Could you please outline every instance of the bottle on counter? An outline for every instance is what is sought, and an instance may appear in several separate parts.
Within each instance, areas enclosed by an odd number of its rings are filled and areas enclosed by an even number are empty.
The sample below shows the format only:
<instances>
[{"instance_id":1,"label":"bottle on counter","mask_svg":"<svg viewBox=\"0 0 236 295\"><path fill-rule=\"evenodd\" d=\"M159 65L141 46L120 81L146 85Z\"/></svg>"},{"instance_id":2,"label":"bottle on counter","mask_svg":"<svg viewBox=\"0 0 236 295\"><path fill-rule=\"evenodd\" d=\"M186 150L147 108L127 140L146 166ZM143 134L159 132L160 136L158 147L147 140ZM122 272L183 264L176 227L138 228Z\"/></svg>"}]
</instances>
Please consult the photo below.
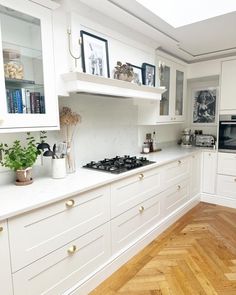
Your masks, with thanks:
<instances>
[{"instance_id":1,"label":"bottle on counter","mask_svg":"<svg viewBox=\"0 0 236 295\"><path fill-rule=\"evenodd\" d=\"M152 139L153 143L153 151L157 151L158 148L157 143L157 136L155 132L154 130Z\"/></svg>"},{"instance_id":2,"label":"bottle on counter","mask_svg":"<svg viewBox=\"0 0 236 295\"><path fill-rule=\"evenodd\" d=\"M153 152L153 143L152 134L151 133L147 133L146 136L146 141L149 145L149 151L152 152Z\"/></svg>"}]
</instances>

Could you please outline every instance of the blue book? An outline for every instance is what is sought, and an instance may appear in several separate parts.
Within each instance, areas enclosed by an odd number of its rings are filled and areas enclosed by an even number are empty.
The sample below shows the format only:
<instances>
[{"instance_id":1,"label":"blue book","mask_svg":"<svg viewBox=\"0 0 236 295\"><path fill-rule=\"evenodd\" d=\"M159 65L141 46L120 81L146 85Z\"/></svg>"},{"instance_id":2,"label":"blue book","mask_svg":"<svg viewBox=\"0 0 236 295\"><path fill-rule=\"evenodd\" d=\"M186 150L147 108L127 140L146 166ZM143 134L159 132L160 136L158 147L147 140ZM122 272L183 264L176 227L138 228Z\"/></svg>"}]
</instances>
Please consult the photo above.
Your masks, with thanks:
<instances>
[{"instance_id":1,"label":"blue book","mask_svg":"<svg viewBox=\"0 0 236 295\"><path fill-rule=\"evenodd\" d=\"M21 89L16 89L14 90L16 99L17 110L17 113L23 113L23 107L22 96Z\"/></svg>"}]
</instances>

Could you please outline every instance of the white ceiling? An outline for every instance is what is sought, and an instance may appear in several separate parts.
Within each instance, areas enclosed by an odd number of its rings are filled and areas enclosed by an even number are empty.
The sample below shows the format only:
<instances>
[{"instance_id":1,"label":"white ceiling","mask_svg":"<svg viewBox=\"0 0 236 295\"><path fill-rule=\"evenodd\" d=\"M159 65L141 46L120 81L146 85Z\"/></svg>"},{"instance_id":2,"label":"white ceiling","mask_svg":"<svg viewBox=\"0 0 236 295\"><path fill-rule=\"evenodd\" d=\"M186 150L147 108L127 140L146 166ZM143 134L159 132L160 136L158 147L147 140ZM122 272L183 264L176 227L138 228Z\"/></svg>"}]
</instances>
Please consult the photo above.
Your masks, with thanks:
<instances>
[{"instance_id":1,"label":"white ceiling","mask_svg":"<svg viewBox=\"0 0 236 295\"><path fill-rule=\"evenodd\" d=\"M150 40L150 44L161 50L190 63L205 60L219 58L227 56L236 55L236 12L233 12L176 28L173 27L156 15L142 6L141 4L134 0L82 0L80 1L107 15L147 36ZM214 4L214 0L210 0L213 6Z\"/></svg>"}]
</instances>

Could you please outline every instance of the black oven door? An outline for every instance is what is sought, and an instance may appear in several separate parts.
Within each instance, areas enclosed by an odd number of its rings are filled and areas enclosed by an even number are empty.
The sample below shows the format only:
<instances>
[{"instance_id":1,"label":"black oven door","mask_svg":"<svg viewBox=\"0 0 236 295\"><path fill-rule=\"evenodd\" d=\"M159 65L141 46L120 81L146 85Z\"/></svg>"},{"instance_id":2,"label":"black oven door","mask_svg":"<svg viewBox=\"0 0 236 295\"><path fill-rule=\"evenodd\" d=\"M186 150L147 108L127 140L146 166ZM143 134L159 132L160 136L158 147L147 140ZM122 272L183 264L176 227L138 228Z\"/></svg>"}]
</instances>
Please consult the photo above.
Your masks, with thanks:
<instances>
[{"instance_id":1,"label":"black oven door","mask_svg":"<svg viewBox=\"0 0 236 295\"><path fill-rule=\"evenodd\" d=\"M231 151L236 152L236 121L220 121L219 126L219 150Z\"/></svg>"}]
</instances>

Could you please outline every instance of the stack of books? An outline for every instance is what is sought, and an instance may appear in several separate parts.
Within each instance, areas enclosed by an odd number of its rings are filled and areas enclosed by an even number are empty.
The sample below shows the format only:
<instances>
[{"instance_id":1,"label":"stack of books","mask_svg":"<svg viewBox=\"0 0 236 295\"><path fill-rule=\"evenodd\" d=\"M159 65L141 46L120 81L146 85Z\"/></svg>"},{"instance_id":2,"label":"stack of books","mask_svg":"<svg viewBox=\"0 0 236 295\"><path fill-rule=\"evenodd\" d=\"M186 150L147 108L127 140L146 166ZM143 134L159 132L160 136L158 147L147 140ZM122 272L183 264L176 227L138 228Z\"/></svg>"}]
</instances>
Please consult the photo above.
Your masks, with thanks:
<instances>
[{"instance_id":1,"label":"stack of books","mask_svg":"<svg viewBox=\"0 0 236 295\"><path fill-rule=\"evenodd\" d=\"M20 88L18 89L6 89L6 94L8 113L19 113L44 114L45 112L45 103L44 96L39 93L41 92L35 92L25 88Z\"/></svg>"}]
</instances>

